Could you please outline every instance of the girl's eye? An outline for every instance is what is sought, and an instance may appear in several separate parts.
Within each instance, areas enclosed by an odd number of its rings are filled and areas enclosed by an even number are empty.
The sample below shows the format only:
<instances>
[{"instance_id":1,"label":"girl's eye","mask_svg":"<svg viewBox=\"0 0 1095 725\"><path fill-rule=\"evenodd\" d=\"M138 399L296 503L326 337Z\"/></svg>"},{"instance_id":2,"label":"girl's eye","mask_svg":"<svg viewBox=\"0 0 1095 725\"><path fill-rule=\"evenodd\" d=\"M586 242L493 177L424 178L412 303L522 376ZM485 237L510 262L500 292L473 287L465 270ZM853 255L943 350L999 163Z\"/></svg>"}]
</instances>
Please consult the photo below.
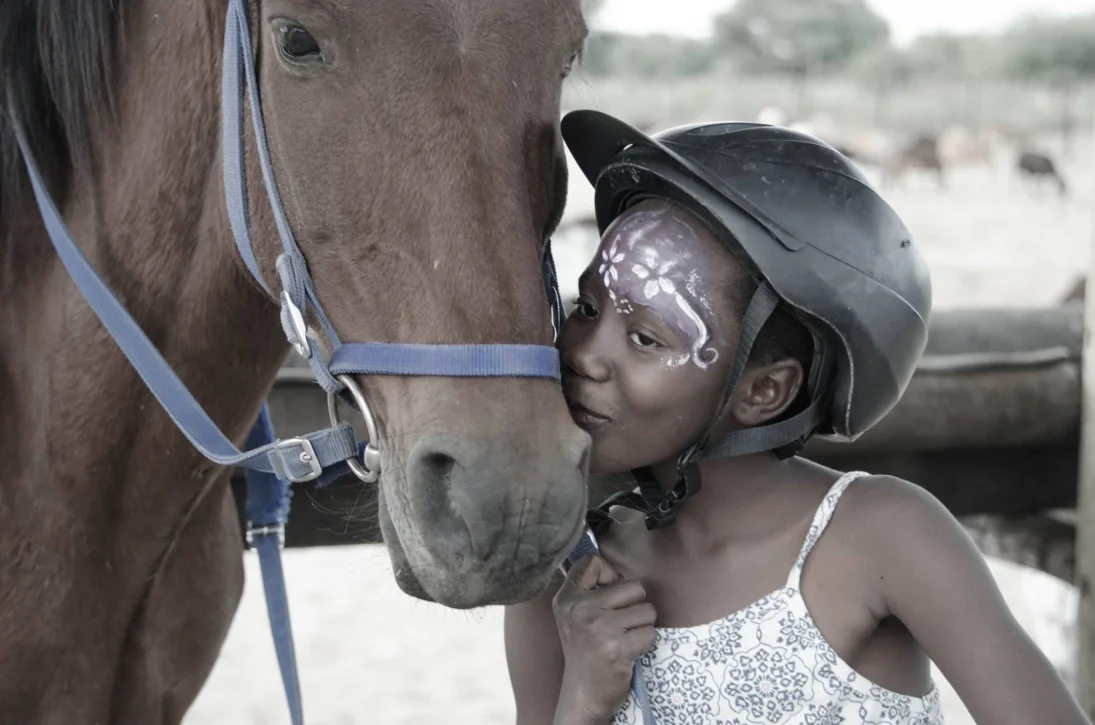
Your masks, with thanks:
<instances>
[{"instance_id":1,"label":"girl's eye","mask_svg":"<svg viewBox=\"0 0 1095 725\"><path fill-rule=\"evenodd\" d=\"M595 319L598 315L598 310L592 303L583 299L579 298L573 301L575 305L574 312L581 317L589 319Z\"/></svg>"},{"instance_id":2,"label":"girl's eye","mask_svg":"<svg viewBox=\"0 0 1095 725\"><path fill-rule=\"evenodd\" d=\"M641 348L654 348L659 346L658 342L652 338L638 331L633 331L628 333L628 338L637 346Z\"/></svg>"}]
</instances>

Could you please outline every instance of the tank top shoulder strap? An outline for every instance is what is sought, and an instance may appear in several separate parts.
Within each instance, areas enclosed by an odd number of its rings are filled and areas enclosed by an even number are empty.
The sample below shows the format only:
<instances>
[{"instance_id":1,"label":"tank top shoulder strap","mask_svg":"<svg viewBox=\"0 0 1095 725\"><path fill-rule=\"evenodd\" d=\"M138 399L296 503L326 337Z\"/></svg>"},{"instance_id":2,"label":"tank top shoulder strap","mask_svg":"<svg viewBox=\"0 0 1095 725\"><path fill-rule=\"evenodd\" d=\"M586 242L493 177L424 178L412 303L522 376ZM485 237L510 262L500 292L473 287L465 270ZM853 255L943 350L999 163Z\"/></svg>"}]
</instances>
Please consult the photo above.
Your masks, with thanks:
<instances>
[{"instance_id":1,"label":"tank top shoulder strap","mask_svg":"<svg viewBox=\"0 0 1095 725\"><path fill-rule=\"evenodd\" d=\"M806 558L828 525L839 501L844 492L853 481L870 474L860 471L854 471L843 474L832 486L817 509L800 552L793 566L787 581L787 587L796 589L800 588L802 571Z\"/></svg>"}]
</instances>

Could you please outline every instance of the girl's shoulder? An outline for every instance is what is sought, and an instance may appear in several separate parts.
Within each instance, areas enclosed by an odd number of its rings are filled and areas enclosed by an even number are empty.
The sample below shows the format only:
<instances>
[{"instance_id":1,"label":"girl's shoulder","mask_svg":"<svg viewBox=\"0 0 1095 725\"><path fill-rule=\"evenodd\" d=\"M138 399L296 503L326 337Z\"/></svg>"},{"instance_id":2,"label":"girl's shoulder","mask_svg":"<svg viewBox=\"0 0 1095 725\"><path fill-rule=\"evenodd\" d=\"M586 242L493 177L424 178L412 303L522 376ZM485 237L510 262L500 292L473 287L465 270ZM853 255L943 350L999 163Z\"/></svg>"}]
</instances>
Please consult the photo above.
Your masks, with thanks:
<instances>
[{"instance_id":1,"label":"girl's shoulder","mask_svg":"<svg viewBox=\"0 0 1095 725\"><path fill-rule=\"evenodd\" d=\"M866 532L899 532L912 524L923 523L930 520L946 519L954 520L952 515L929 491L914 483L893 476L864 474L858 476L848 485L841 498L842 519L854 522L857 528Z\"/></svg>"},{"instance_id":2,"label":"girl's shoulder","mask_svg":"<svg viewBox=\"0 0 1095 725\"><path fill-rule=\"evenodd\" d=\"M831 507L835 525L837 517L844 522L851 520L859 527L892 520L893 516L903 516L911 514L928 515L949 514L932 494L922 487L911 482L892 476L859 471L845 472L828 468L803 459L795 459L801 466L792 476L801 486L793 488L800 496L822 502L820 508Z\"/></svg>"},{"instance_id":3,"label":"girl's shoulder","mask_svg":"<svg viewBox=\"0 0 1095 725\"><path fill-rule=\"evenodd\" d=\"M965 535L961 525L936 497L919 485L890 475L860 475L846 487L832 513L828 536L838 541L844 554L855 558L857 567L862 568L868 580L878 583L907 567L917 565L925 557L938 555L938 548L933 542L950 539L957 534Z\"/></svg>"}]
</instances>

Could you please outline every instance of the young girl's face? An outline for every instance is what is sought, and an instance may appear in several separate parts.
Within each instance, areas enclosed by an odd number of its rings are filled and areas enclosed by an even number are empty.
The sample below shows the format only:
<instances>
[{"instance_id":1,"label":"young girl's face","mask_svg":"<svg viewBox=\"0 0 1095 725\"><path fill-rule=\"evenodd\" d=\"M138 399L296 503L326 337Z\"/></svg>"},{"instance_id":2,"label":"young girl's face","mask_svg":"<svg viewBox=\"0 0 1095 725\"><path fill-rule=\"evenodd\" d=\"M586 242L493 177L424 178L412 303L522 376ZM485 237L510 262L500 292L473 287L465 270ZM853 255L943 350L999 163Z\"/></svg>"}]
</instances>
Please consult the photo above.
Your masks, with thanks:
<instances>
[{"instance_id":1,"label":"young girl's face","mask_svg":"<svg viewBox=\"0 0 1095 725\"><path fill-rule=\"evenodd\" d=\"M669 202L648 200L627 210L606 230L594 260L580 278L577 306L564 325L558 343L563 363L563 390L576 423L591 434L593 441L592 471L596 473L614 473L659 463L675 457L704 432L721 402L738 335L738 322L725 289L741 279L742 271L723 245L691 213Z\"/></svg>"}]
</instances>

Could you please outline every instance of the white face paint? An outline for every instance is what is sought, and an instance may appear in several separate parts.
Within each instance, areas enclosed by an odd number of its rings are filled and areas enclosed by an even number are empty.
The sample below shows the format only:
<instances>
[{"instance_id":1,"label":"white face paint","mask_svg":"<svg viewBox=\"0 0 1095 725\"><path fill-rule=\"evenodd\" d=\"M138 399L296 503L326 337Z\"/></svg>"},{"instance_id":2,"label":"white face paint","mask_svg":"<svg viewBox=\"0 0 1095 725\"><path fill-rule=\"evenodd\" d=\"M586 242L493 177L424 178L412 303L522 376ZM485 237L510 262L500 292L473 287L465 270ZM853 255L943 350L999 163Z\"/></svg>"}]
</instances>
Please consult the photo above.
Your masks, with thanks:
<instances>
[{"instance_id":1,"label":"white face paint","mask_svg":"<svg viewBox=\"0 0 1095 725\"><path fill-rule=\"evenodd\" d=\"M703 266L701 241L681 210L668 207L632 212L608 229L599 249L598 273L618 314L631 314L637 304L651 311L681 334L689 343L690 353L668 362L674 368L691 361L704 370L718 359L717 350L709 346L712 332L698 310L706 311L712 317L701 272Z\"/></svg>"}]
</instances>

